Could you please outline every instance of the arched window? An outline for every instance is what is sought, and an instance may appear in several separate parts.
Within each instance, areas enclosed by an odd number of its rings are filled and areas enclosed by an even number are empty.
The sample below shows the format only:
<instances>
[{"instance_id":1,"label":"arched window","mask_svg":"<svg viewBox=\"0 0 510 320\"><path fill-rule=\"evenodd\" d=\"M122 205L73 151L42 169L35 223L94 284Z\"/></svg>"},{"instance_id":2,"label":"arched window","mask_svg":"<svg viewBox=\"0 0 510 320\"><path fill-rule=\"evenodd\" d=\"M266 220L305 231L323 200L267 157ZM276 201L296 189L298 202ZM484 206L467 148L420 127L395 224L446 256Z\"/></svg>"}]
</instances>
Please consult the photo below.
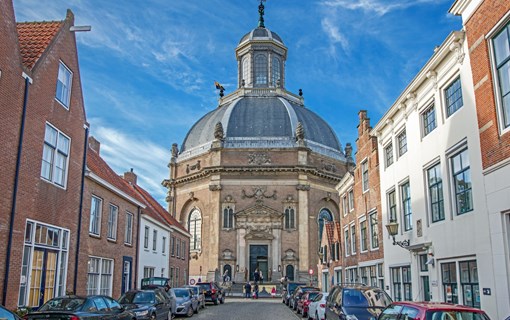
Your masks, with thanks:
<instances>
[{"instance_id":1,"label":"arched window","mask_svg":"<svg viewBox=\"0 0 510 320\"><path fill-rule=\"evenodd\" d=\"M267 60L266 55L262 54L258 54L255 58L255 84L258 85L267 85L268 77L268 71Z\"/></svg>"},{"instance_id":2,"label":"arched window","mask_svg":"<svg viewBox=\"0 0 510 320\"><path fill-rule=\"evenodd\" d=\"M272 85L276 87L277 85L277 81L280 80L281 80L281 76L280 61L278 57L274 56L272 60Z\"/></svg>"},{"instance_id":3,"label":"arched window","mask_svg":"<svg viewBox=\"0 0 510 320\"><path fill-rule=\"evenodd\" d=\"M286 275L289 281L294 281L294 266L289 264L289 265L286 266L286 271L285 275Z\"/></svg>"},{"instance_id":4,"label":"arched window","mask_svg":"<svg viewBox=\"0 0 510 320\"><path fill-rule=\"evenodd\" d=\"M242 61L242 78L245 82L245 85L251 84L250 69L250 61L248 57L245 57Z\"/></svg>"},{"instance_id":5,"label":"arched window","mask_svg":"<svg viewBox=\"0 0 510 320\"><path fill-rule=\"evenodd\" d=\"M328 209L322 209L319 214L318 219L318 228L319 226L318 235L318 240L319 246L320 248L320 243L322 239L322 235L324 228L325 221L333 221L332 215Z\"/></svg>"},{"instance_id":6,"label":"arched window","mask_svg":"<svg viewBox=\"0 0 510 320\"><path fill-rule=\"evenodd\" d=\"M223 228L228 229L232 229L233 227L233 221L234 211L232 207L230 206L228 206L223 209Z\"/></svg>"},{"instance_id":7,"label":"arched window","mask_svg":"<svg viewBox=\"0 0 510 320\"><path fill-rule=\"evenodd\" d=\"M232 280L232 268L229 264L225 264L223 268L223 272L222 276L223 282L227 282Z\"/></svg>"},{"instance_id":8,"label":"arched window","mask_svg":"<svg viewBox=\"0 0 510 320\"><path fill-rule=\"evenodd\" d=\"M295 224L295 209L292 207L288 207L285 209L284 216L284 225L285 229L293 229L296 227Z\"/></svg>"},{"instance_id":9,"label":"arched window","mask_svg":"<svg viewBox=\"0 0 510 320\"><path fill-rule=\"evenodd\" d=\"M190 249L191 251L196 250L200 250L201 248L201 215L199 210L197 209L193 209L193 210L190 214L188 222L188 231L191 235L190 244Z\"/></svg>"}]
</instances>

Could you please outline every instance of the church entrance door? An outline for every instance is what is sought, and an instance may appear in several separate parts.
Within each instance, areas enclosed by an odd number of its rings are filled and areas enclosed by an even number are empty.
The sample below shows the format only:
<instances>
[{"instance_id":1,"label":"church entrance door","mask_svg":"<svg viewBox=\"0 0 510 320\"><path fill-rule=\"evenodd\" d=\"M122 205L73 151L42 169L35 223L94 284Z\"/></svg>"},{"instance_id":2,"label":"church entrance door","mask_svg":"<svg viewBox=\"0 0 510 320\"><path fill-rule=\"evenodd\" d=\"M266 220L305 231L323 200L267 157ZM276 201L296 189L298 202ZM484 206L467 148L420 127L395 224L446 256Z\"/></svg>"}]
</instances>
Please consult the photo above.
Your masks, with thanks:
<instances>
[{"instance_id":1,"label":"church entrance door","mask_svg":"<svg viewBox=\"0 0 510 320\"><path fill-rule=\"evenodd\" d=\"M268 280L268 245L250 245L249 270L250 271L249 275L251 281L255 281L254 274L255 270L258 268L262 273L264 280Z\"/></svg>"}]
</instances>

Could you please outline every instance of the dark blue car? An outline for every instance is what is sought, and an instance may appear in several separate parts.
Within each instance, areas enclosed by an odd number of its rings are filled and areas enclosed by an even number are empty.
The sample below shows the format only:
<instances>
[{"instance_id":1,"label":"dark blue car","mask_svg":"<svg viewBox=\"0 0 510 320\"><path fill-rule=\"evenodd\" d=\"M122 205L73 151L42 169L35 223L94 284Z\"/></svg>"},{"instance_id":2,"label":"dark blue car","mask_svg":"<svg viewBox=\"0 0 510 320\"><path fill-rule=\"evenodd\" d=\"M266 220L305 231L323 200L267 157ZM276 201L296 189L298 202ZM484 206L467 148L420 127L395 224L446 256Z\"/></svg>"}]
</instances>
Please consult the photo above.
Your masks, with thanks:
<instances>
[{"instance_id":1,"label":"dark blue car","mask_svg":"<svg viewBox=\"0 0 510 320\"><path fill-rule=\"evenodd\" d=\"M132 311L135 315L137 320L169 320L173 318L171 302L167 296L160 287L152 290L132 290L123 294L119 300L119 303L126 309Z\"/></svg>"}]
</instances>

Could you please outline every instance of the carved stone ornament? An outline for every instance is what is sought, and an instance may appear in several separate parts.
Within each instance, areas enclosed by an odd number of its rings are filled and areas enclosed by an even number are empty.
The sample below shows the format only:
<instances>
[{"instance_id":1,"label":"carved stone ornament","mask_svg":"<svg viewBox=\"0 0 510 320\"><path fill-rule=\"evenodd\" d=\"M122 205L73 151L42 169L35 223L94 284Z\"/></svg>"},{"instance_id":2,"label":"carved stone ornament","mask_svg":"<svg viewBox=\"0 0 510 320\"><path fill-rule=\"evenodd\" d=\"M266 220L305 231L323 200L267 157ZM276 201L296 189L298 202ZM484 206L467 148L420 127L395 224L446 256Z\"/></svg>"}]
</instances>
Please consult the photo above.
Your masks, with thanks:
<instances>
[{"instance_id":1,"label":"carved stone ornament","mask_svg":"<svg viewBox=\"0 0 510 320\"><path fill-rule=\"evenodd\" d=\"M190 192L189 195L189 199L193 201L194 200L196 199L194 195L194 192Z\"/></svg>"},{"instance_id":2,"label":"carved stone ornament","mask_svg":"<svg viewBox=\"0 0 510 320\"><path fill-rule=\"evenodd\" d=\"M429 70L426 75L428 79L430 79L431 80L433 84L433 88L436 90L438 89L437 74L434 70Z\"/></svg>"},{"instance_id":3,"label":"carved stone ornament","mask_svg":"<svg viewBox=\"0 0 510 320\"><path fill-rule=\"evenodd\" d=\"M465 55L461 41L457 41L453 43L452 43L449 48L450 50L451 51L455 53L457 57L457 62L462 65Z\"/></svg>"},{"instance_id":4,"label":"carved stone ornament","mask_svg":"<svg viewBox=\"0 0 510 320\"><path fill-rule=\"evenodd\" d=\"M352 159L352 148L353 150L351 143L347 143L345 149L344 148L345 152L345 155L347 159Z\"/></svg>"},{"instance_id":5,"label":"carved stone ornament","mask_svg":"<svg viewBox=\"0 0 510 320\"><path fill-rule=\"evenodd\" d=\"M337 170L336 166L332 163L321 160L322 164L323 164L322 168L324 171L331 172L335 173Z\"/></svg>"},{"instance_id":6,"label":"carved stone ornament","mask_svg":"<svg viewBox=\"0 0 510 320\"><path fill-rule=\"evenodd\" d=\"M228 203L235 202L232 196L233 195L228 194L230 195L228 195L224 198L224 202Z\"/></svg>"},{"instance_id":7,"label":"carved stone ornament","mask_svg":"<svg viewBox=\"0 0 510 320\"><path fill-rule=\"evenodd\" d=\"M271 160L267 153L251 153L249 154L248 155L248 164L263 165L271 164Z\"/></svg>"},{"instance_id":8,"label":"carved stone ornament","mask_svg":"<svg viewBox=\"0 0 510 320\"><path fill-rule=\"evenodd\" d=\"M216 140L224 141L224 130L221 122L217 122L215 126L214 132L214 136Z\"/></svg>"},{"instance_id":9,"label":"carved stone ornament","mask_svg":"<svg viewBox=\"0 0 510 320\"><path fill-rule=\"evenodd\" d=\"M271 198L275 200L277 199L277 194L276 190L274 190L272 195L266 195L266 189L263 187L252 187L252 189L253 193L251 195L247 194L245 190L243 188L242 193L242 198L255 198L255 199L257 203L262 202L264 198Z\"/></svg>"},{"instance_id":10,"label":"carved stone ornament","mask_svg":"<svg viewBox=\"0 0 510 320\"><path fill-rule=\"evenodd\" d=\"M220 191L222 188L221 184L212 184L210 185L209 186L209 190L212 191Z\"/></svg>"},{"instance_id":11,"label":"carved stone ornament","mask_svg":"<svg viewBox=\"0 0 510 320\"><path fill-rule=\"evenodd\" d=\"M301 122L298 122L297 126L295 131L296 141L300 141L304 140L305 136L305 132L303 126Z\"/></svg>"},{"instance_id":12,"label":"carved stone ornament","mask_svg":"<svg viewBox=\"0 0 510 320\"><path fill-rule=\"evenodd\" d=\"M310 189L310 185L300 184L299 183L296 187L297 190L304 191L309 191Z\"/></svg>"},{"instance_id":13,"label":"carved stone ornament","mask_svg":"<svg viewBox=\"0 0 510 320\"><path fill-rule=\"evenodd\" d=\"M199 170L201 169L200 160L197 160L197 163L195 165L191 165L191 167L188 163L186 169L186 173L191 173L189 172L195 170Z\"/></svg>"},{"instance_id":14,"label":"carved stone ornament","mask_svg":"<svg viewBox=\"0 0 510 320\"><path fill-rule=\"evenodd\" d=\"M178 155L178 147L177 143L173 143L172 146L171 152L172 158L176 158Z\"/></svg>"}]
</instances>

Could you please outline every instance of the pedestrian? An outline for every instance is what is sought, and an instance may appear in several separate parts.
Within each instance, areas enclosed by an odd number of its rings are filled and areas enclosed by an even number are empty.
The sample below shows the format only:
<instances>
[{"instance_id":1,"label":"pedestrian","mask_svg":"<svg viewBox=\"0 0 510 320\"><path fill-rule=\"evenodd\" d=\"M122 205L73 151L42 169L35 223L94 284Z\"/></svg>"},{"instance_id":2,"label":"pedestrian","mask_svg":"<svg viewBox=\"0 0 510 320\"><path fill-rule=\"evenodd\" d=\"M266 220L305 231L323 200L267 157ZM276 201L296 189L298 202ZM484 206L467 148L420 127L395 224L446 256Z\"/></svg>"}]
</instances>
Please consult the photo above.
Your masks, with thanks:
<instances>
[{"instance_id":1,"label":"pedestrian","mask_svg":"<svg viewBox=\"0 0 510 320\"><path fill-rule=\"evenodd\" d=\"M259 270L259 277L260 283L263 283L263 278L264 280L263 276L262 272L263 271Z\"/></svg>"},{"instance_id":2,"label":"pedestrian","mask_svg":"<svg viewBox=\"0 0 510 320\"><path fill-rule=\"evenodd\" d=\"M254 290L253 297L254 299L258 299L259 287L257 283L255 282L253 289L254 289L253 292Z\"/></svg>"},{"instance_id":3,"label":"pedestrian","mask_svg":"<svg viewBox=\"0 0 510 320\"><path fill-rule=\"evenodd\" d=\"M245 289L245 298L250 298L251 296L251 286L250 282L247 282L244 287Z\"/></svg>"},{"instance_id":4,"label":"pedestrian","mask_svg":"<svg viewBox=\"0 0 510 320\"><path fill-rule=\"evenodd\" d=\"M274 286L271 291L271 295L273 299L274 298L276 297L276 287Z\"/></svg>"},{"instance_id":5,"label":"pedestrian","mask_svg":"<svg viewBox=\"0 0 510 320\"><path fill-rule=\"evenodd\" d=\"M230 281L229 273L228 269L226 269L223 275L223 285L224 285L229 281Z\"/></svg>"},{"instance_id":6,"label":"pedestrian","mask_svg":"<svg viewBox=\"0 0 510 320\"><path fill-rule=\"evenodd\" d=\"M254 275L253 273L255 283L258 283L260 280L260 273L258 268L254 271Z\"/></svg>"}]
</instances>

